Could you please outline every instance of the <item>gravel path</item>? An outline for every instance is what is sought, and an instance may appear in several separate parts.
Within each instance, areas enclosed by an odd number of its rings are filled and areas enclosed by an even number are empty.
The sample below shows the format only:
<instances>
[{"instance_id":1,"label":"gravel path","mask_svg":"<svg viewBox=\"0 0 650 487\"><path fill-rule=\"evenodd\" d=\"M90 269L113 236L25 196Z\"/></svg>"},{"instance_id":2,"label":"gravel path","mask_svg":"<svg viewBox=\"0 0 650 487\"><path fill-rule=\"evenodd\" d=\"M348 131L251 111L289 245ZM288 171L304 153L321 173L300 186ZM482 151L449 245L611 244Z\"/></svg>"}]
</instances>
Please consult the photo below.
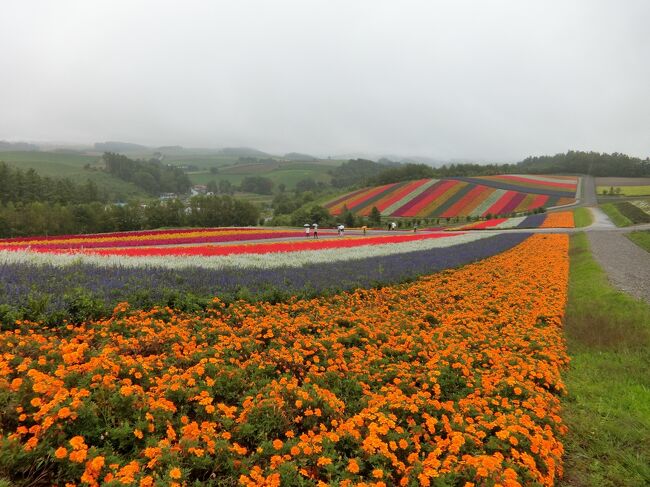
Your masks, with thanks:
<instances>
[{"instance_id":1,"label":"gravel path","mask_svg":"<svg viewBox=\"0 0 650 487\"><path fill-rule=\"evenodd\" d=\"M623 232L601 231L587 232L593 254L596 260L607 273L612 284L616 287L634 296L645 300L650 303L650 254L629 240Z\"/></svg>"}]
</instances>

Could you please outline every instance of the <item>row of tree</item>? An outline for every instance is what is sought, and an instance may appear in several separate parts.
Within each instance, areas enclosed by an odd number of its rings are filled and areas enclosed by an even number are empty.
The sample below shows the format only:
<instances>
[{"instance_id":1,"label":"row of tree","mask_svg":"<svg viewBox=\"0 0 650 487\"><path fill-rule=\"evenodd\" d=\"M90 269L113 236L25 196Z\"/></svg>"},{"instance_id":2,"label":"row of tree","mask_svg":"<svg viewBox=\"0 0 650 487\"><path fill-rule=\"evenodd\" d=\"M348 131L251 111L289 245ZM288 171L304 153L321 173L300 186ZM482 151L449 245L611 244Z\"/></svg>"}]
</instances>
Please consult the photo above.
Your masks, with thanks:
<instances>
[{"instance_id":1,"label":"row of tree","mask_svg":"<svg viewBox=\"0 0 650 487\"><path fill-rule=\"evenodd\" d=\"M133 183L151 195L157 195L165 193L185 194L189 192L192 185L187 175L182 169L168 165L163 165L158 159L152 159L148 161L140 160L133 160L121 154L106 152L103 156L106 171L117 178Z\"/></svg>"},{"instance_id":2,"label":"row of tree","mask_svg":"<svg viewBox=\"0 0 650 487\"><path fill-rule=\"evenodd\" d=\"M186 203L177 199L144 203L132 202L128 204L104 204L99 202L80 204L68 204L40 202L18 203L11 203L0 205L0 238L38 235L53 235L141 230L165 227L178 227L187 226L198 227L256 225L260 218L260 210L256 205L227 196L195 196Z\"/></svg>"},{"instance_id":3,"label":"row of tree","mask_svg":"<svg viewBox=\"0 0 650 487\"><path fill-rule=\"evenodd\" d=\"M65 204L76 203L87 203L99 201L106 201L107 197L105 193L99 190L96 184L90 180L82 184L78 184L67 178L55 179L41 176L33 169L24 170L12 167L0 161L0 204L41 202Z\"/></svg>"}]
</instances>

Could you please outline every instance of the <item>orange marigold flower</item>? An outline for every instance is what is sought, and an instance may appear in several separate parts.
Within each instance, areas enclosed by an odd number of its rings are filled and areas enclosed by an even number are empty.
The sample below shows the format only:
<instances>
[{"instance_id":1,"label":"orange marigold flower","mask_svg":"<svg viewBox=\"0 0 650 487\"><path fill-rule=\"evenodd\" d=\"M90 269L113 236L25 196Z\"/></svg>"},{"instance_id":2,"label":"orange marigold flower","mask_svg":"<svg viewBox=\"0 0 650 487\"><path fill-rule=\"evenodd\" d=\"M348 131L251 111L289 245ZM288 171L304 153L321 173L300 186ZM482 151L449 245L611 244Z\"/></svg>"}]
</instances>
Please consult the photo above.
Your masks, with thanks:
<instances>
[{"instance_id":1,"label":"orange marigold flower","mask_svg":"<svg viewBox=\"0 0 650 487\"><path fill-rule=\"evenodd\" d=\"M83 449L79 450L76 450L70 453L69 458L72 462L81 463L86 460L87 454L87 450Z\"/></svg>"},{"instance_id":2,"label":"orange marigold flower","mask_svg":"<svg viewBox=\"0 0 650 487\"><path fill-rule=\"evenodd\" d=\"M142 439L143 437L143 432L139 429L135 429L133 432L134 436L138 438L138 439Z\"/></svg>"},{"instance_id":3,"label":"orange marigold flower","mask_svg":"<svg viewBox=\"0 0 650 487\"><path fill-rule=\"evenodd\" d=\"M357 474L360 470L359 466L356 460L355 459L351 459L348 464L347 469L350 472L354 474Z\"/></svg>"},{"instance_id":4,"label":"orange marigold flower","mask_svg":"<svg viewBox=\"0 0 650 487\"><path fill-rule=\"evenodd\" d=\"M69 444L76 450L88 448L85 444L83 436L75 436L69 440Z\"/></svg>"},{"instance_id":5,"label":"orange marigold flower","mask_svg":"<svg viewBox=\"0 0 650 487\"><path fill-rule=\"evenodd\" d=\"M58 415L59 418L64 419L70 416L71 412L69 408L68 407L64 407L59 410L57 415Z\"/></svg>"},{"instance_id":6,"label":"orange marigold flower","mask_svg":"<svg viewBox=\"0 0 650 487\"><path fill-rule=\"evenodd\" d=\"M64 447L59 447L55 452L55 457L58 459L62 459L66 457L68 453L66 448Z\"/></svg>"},{"instance_id":7,"label":"orange marigold flower","mask_svg":"<svg viewBox=\"0 0 650 487\"><path fill-rule=\"evenodd\" d=\"M328 457L319 457L317 461L317 465L320 466L324 466L332 464L332 459Z\"/></svg>"},{"instance_id":8,"label":"orange marigold flower","mask_svg":"<svg viewBox=\"0 0 650 487\"><path fill-rule=\"evenodd\" d=\"M182 474L181 470L178 468L173 468L170 472L169 474L172 479L176 479L176 480L181 478Z\"/></svg>"},{"instance_id":9,"label":"orange marigold flower","mask_svg":"<svg viewBox=\"0 0 650 487\"><path fill-rule=\"evenodd\" d=\"M277 450L278 450L282 449L283 445L283 444L282 440L278 439L277 439L273 441L273 447Z\"/></svg>"}]
</instances>

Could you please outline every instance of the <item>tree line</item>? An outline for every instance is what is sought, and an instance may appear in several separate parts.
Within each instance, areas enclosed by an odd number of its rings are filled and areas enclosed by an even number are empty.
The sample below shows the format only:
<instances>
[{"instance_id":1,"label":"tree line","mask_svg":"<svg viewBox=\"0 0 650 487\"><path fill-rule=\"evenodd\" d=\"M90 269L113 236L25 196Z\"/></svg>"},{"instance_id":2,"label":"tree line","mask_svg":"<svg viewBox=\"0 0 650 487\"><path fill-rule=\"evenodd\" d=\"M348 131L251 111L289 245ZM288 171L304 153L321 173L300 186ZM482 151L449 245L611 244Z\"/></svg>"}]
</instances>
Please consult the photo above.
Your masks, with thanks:
<instances>
[{"instance_id":1,"label":"tree line","mask_svg":"<svg viewBox=\"0 0 650 487\"><path fill-rule=\"evenodd\" d=\"M255 204L225 196L194 196L186 202L176 199L142 203L133 201L127 204L107 204L99 202L76 204L66 204L37 201L33 202L17 203L10 202L0 206L0 238L40 235L54 235L142 230L164 227L196 227L241 226L256 225L260 218L260 210Z\"/></svg>"},{"instance_id":2,"label":"tree line","mask_svg":"<svg viewBox=\"0 0 650 487\"><path fill-rule=\"evenodd\" d=\"M158 159L152 159L148 161L140 160L133 160L121 154L106 152L103 156L103 160L108 173L124 181L133 183L149 194L155 196L165 193L185 194L189 192L192 185L187 174L181 169L173 166L163 165Z\"/></svg>"},{"instance_id":3,"label":"tree line","mask_svg":"<svg viewBox=\"0 0 650 487\"><path fill-rule=\"evenodd\" d=\"M99 189L95 183L90 180L82 184L76 183L67 178L54 179L49 177L41 176L33 169L24 170L12 167L0 161L0 204L42 202L63 204L84 203L107 200L107 195Z\"/></svg>"}]
</instances>

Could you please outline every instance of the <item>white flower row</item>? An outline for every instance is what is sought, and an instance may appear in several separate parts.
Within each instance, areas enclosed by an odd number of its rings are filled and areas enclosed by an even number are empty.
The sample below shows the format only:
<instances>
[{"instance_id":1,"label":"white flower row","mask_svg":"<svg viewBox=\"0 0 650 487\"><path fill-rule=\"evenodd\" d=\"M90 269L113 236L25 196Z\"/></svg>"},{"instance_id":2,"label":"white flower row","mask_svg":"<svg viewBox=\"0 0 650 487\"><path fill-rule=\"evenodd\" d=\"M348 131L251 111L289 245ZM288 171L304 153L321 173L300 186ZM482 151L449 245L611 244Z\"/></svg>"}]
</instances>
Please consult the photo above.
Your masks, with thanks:
<instances>
[{"instance_id":1,"label":"white flower row","mask_svg":"<svg viewBox=\"0 0 650 487\"><path fill-rule=\"evenodd\" d=\"M492 229L504 229L515 228L527 218L528 217L524 216L522 217L517 217L509 218L505 221L493 227L490 228Z\"/></svg>"},{"instance_id":2,"label":"white flower row","mask_svg":"<svg viewBox=\"0 0 650 487\"><path fill-rule=\"evenodd\" d=\"M396 243L368 245L354 247L259 254L240 254L220 256L126 256L86 254L55 254L24 251L0 251L0 264L13 264L17 263L39 265L71 266L80 263L106 267L118 266L125 267L153 267L174 268L200 267L212 269L237 268L256 268L265 269L281 267L299 267L308 265L369 258L437 248L443 248L487 238L491 235L477 232L466 234Z\"/></svg>"}]
</instances>

